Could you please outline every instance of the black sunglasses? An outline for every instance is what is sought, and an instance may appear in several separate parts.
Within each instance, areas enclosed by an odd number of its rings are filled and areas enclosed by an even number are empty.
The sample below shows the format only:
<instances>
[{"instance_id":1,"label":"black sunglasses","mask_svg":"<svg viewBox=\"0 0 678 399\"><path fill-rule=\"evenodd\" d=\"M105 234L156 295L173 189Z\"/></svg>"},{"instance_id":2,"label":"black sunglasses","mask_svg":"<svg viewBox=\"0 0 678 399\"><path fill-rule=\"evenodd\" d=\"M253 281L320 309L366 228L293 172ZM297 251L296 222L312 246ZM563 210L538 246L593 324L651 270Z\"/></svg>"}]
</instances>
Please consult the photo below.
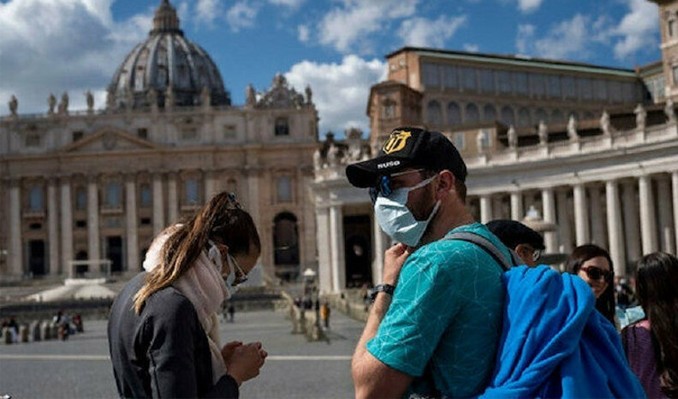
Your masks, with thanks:
<instances>
[{"instance_id":1,"label":"black sunglasses","mask_svg":"<svg viewBox=\"0 0 678 399\"><path fill-rule=\"evenodd\" d=\"M393 191L391 178L414 173L422 172L425 169L415 169L402 172L394 173L390 175L386 175L378 177L377 184L373 187L369 188L369 193L371 201L374 204L379 196L386 197L390 196Z\"/></svg>"},{"instance_id":2,"label":"black sunglasses","mask_svg":"<svg viewBox=\"0 0 678 399\"><path fill-rule=\"evenodd\" d=\"M611 282L614 276L614 272L608 270L604 270L600 268L593 266L581 267L581 270L585 272L588 278L592 280L600 280L602 277L606 282Z\"/></svg>"}]
</instances>

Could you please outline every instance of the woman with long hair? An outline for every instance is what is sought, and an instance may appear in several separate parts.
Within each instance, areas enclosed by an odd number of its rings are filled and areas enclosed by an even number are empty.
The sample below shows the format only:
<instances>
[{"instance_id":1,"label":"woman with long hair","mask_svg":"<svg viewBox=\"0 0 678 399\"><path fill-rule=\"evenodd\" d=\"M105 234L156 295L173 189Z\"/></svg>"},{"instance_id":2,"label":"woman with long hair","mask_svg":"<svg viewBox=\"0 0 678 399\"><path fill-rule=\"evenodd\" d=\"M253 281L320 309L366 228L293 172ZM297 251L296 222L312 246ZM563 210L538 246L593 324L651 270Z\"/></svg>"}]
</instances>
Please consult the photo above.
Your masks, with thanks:
<instances>
[{"instance_id":1,"label":"woman with long hair","mask_svg":"<svg viewBox=\"0 0 678 399\"><path fill-rule=\"evenodd\" d=\"M568 258L565 265L565 270L570 273L575 274L584 279L591 288L596 298L596 309L615 326L615 307L614 286L613 284L614 276L612 259L606 250L594 244L585 244L575 248Z\"/></svg>"},{"instance_id":2,"label":"woman with long hair","mask_svg":"<svg viewBox=\"0 0 678 399\"><path fill-rule=\"evenodd\" d=\"M656 252L645 256L638 263L636 273L636 295L646 315L646 319L633 323L622 330L622 342L631 367L639 378L649 398L678 398L678 258L667 253Z\"/></svg>"},{"instance_id":3,"label":"woman with long hair","mask_svg":"<svg viewBox=\"0 0 678 399\"><path fill-rule=\"evenodd\" d=\"M217 397L238 398L240 384L258 375L267 355L260 342L245 344L234 341L222 346L220 342L218 314L224 301L232 296L238 284L244 282L257 261L261 250L260 239L251 216L241 208L234 195L224 192L216 195L192 217L184 223L171 226L156 237L146 256L143 271L129 282L114 301L108 323L109 347L118 391L121 397Z\"/></svg>"}]
</instances>

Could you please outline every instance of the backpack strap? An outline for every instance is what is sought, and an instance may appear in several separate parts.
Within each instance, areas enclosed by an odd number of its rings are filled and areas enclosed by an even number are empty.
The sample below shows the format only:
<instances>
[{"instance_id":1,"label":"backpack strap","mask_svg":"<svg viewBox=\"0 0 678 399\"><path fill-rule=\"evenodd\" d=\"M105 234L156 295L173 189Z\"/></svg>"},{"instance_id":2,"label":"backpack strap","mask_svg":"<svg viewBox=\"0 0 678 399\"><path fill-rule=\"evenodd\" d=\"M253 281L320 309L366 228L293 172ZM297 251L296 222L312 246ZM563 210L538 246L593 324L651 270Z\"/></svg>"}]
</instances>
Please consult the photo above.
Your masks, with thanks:
<instances>
[{"instance_id":1,"label":"backpack strap","mask_svg":"<svg viewBox=\"0 0 678 399\"><path fill-rule=\"evenodd\" d=\"M475 244L481 248L493 258L502 268L505 272L515 265L522 264L522 262L517 259L517 255L511 250L509 249L511 254L510 259L506 259L505 255L488 239L478 234L470 232L456 232L444 237L444 239L451 240L459 240L469 242Z\"/></svg>"}]
</instances>

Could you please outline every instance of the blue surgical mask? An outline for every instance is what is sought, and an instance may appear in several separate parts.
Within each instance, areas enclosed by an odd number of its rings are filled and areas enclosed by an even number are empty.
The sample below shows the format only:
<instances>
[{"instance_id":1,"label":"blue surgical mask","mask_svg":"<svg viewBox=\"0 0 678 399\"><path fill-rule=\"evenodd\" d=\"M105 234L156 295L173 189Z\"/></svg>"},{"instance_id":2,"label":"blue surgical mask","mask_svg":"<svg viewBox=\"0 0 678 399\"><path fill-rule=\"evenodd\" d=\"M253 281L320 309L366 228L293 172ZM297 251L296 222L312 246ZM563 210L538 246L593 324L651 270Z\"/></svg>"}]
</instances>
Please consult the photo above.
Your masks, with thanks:
<instances>
[{"instance_id":1,"label":"blue surgical mask","mask_svg":"<svg viewBox=\"0 0 678 399\"><path fill-rule=\"evenodd\" d=\"M414 186L394 190L388 197L378 196L374 205L375 214L377 221L384 232L395 241L405 244L411 247L416 247L421 239L429 223L437 212L441 201L437 201L431 213L427 219L422 221L418 221L406 206L409 192L425 186L431 183L435 176L425 180Z\"/></svg>"}]
</instances>

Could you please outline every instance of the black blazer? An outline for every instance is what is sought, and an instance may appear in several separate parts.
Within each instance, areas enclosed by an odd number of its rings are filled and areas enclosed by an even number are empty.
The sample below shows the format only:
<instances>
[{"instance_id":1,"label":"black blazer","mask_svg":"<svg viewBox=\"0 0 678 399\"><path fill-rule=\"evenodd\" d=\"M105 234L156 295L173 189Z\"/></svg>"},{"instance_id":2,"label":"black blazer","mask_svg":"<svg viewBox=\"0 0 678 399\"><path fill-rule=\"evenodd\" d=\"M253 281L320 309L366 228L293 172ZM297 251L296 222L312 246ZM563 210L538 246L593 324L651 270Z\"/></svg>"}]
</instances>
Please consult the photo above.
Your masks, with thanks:
<instances>
[{"instance_id":1,"label":"black blazer","mask_svg":"<svg viewBox=\"0 0 678 399\"><path fill-rule=\"evenodd\" d=\"M211 357L207 337L199 321L197 313L191 302L177 290L170 286L156 292L147 299L141 312L138 316L133 309L133 297L143 285L146 273L142 272L131 280L122 290L113 303L108 323L109 348L117 387L120 397L150 398L239 398L239 388L234 379L228 375L223 376L214 386L212 382L212 370Z\"/></svg>"}]
</instances>

